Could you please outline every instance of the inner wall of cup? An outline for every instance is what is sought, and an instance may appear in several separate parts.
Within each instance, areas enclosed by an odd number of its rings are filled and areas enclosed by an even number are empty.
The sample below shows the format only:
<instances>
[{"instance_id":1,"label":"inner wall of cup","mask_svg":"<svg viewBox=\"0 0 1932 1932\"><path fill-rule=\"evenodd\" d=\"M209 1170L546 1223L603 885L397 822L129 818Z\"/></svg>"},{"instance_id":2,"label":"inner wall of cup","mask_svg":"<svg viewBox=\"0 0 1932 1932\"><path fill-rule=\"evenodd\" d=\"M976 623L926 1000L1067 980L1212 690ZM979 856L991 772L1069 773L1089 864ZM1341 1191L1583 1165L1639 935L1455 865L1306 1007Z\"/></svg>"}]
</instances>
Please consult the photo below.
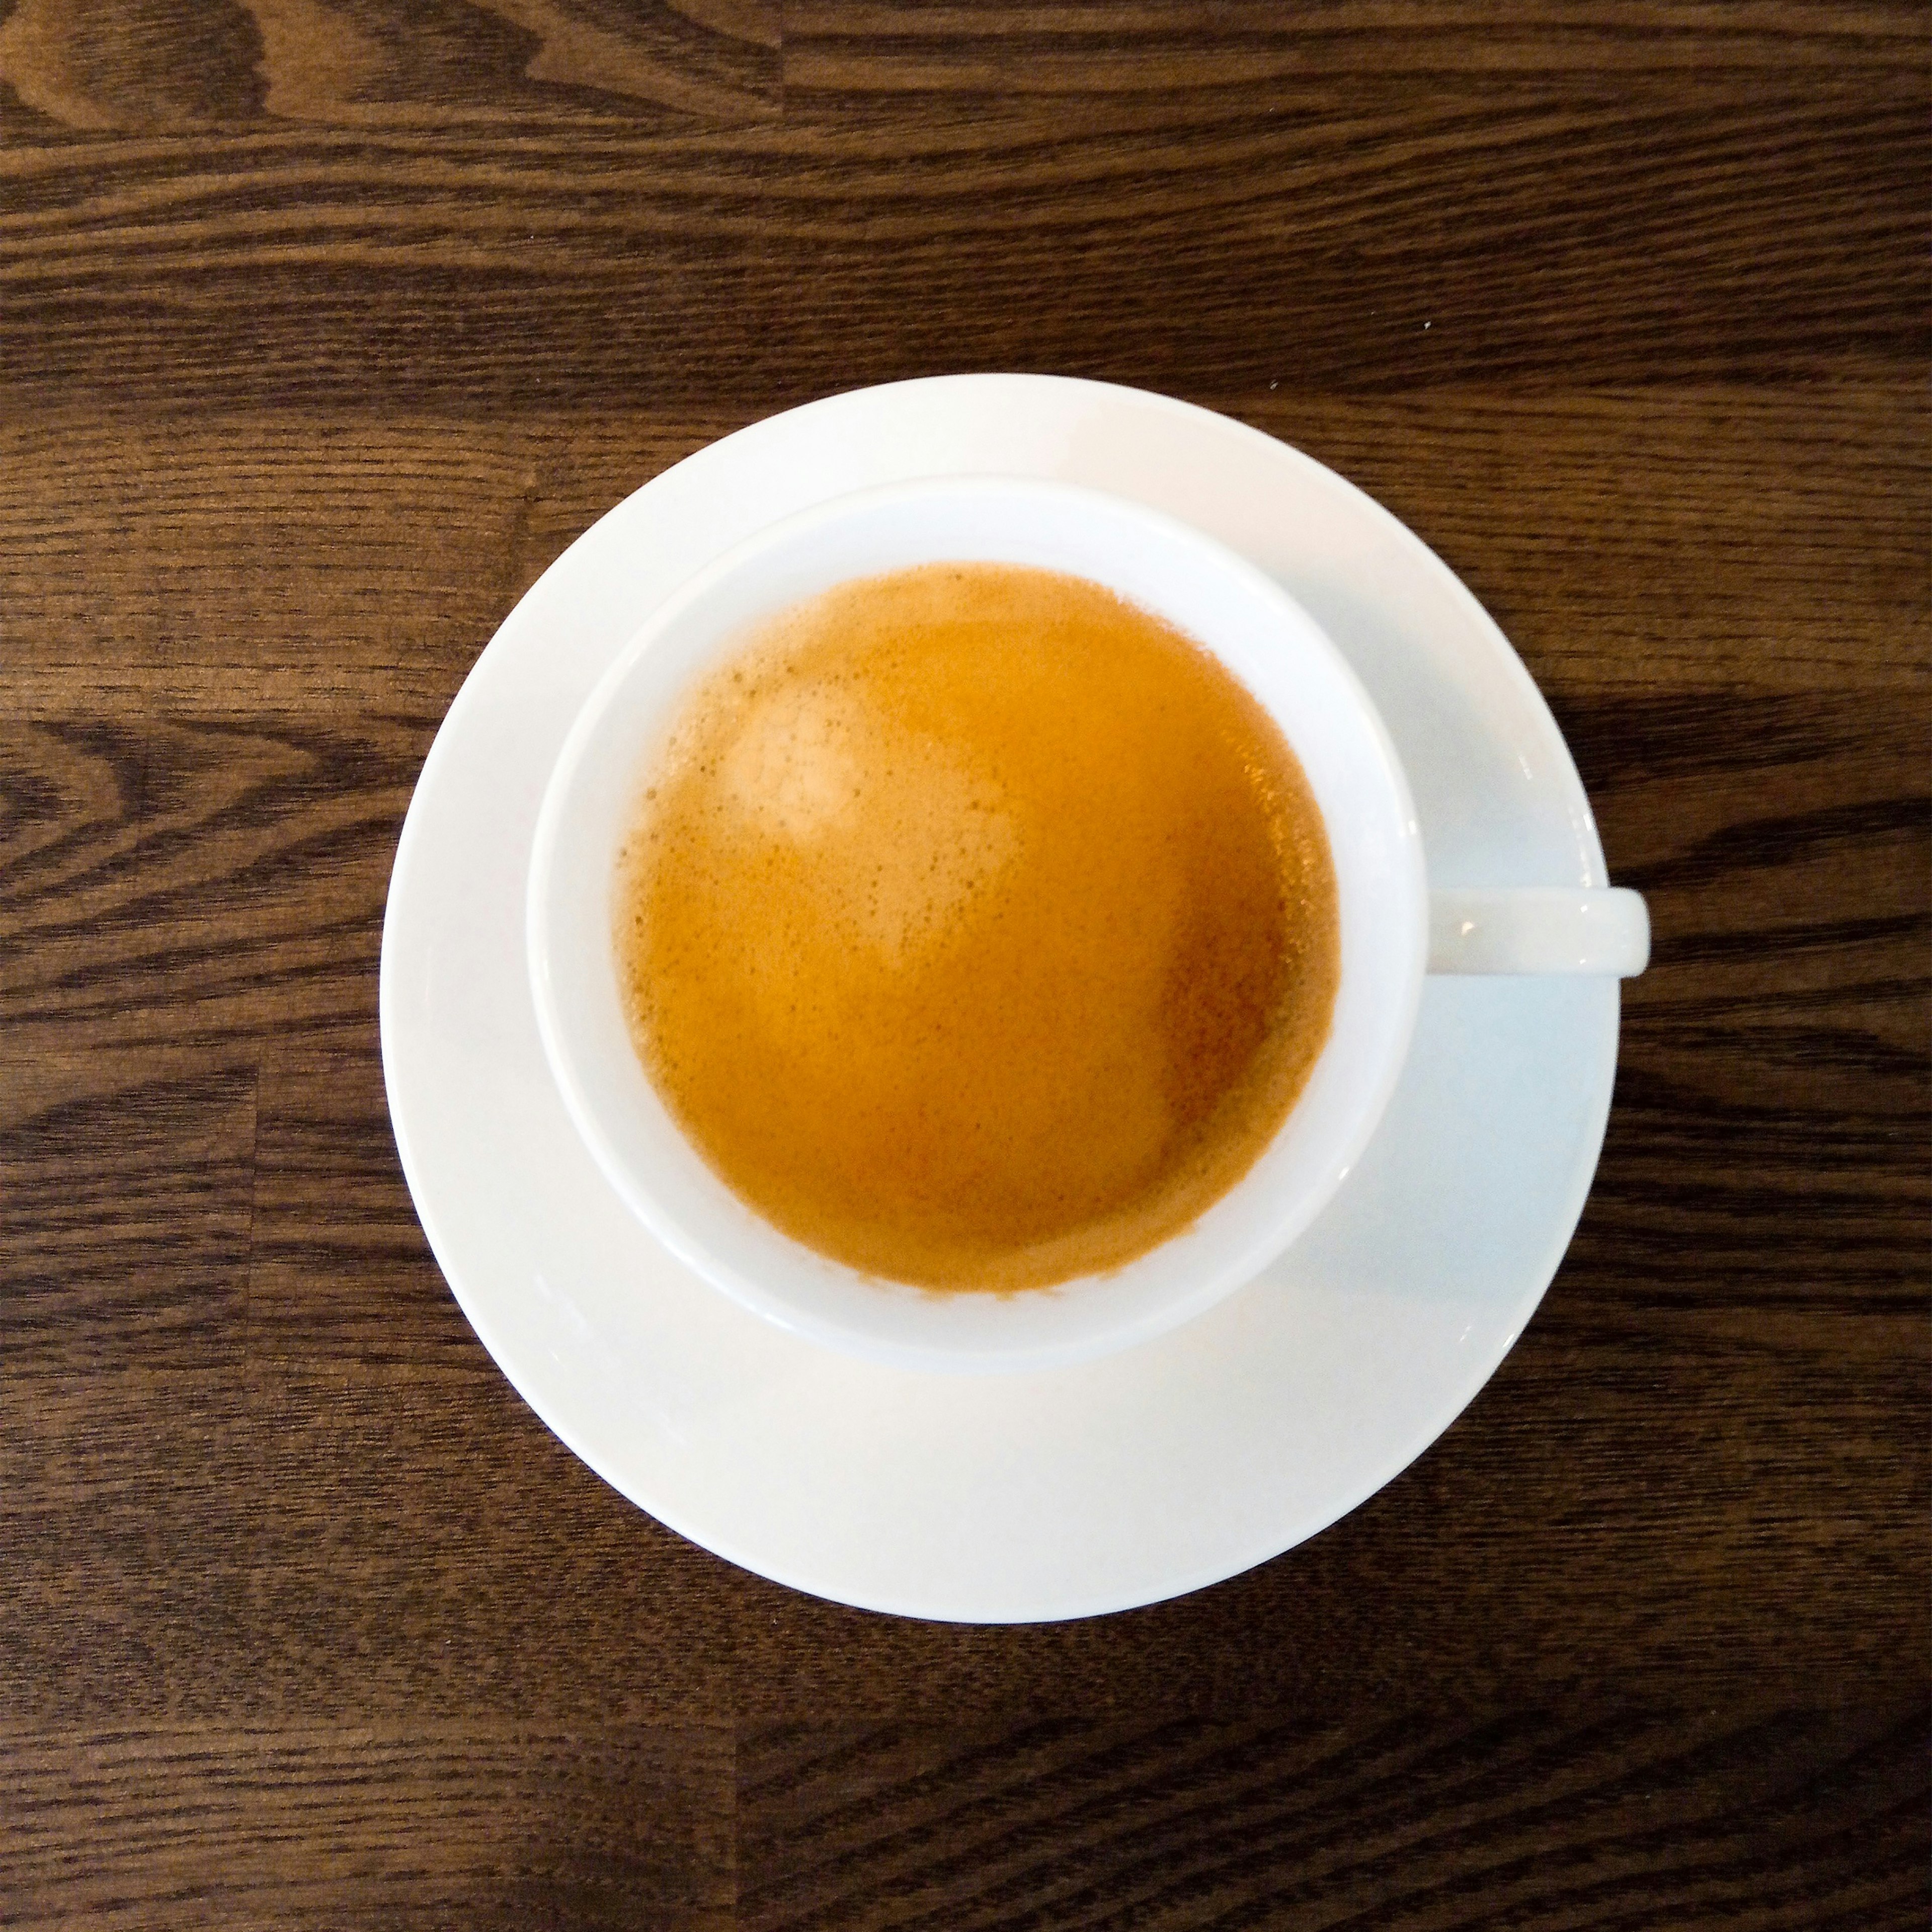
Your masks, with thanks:
<instances>
[{"instance_id":1,"label":"inner wall of cup","mask_svg":"<svg viewBox=\"0 0 1932 1932\"><path fill-rule=\"evenodd\" d=\"M1059 486L972 484L886 491L805 513L702 572L644 628L591 699L565 748L540 826L532 888L532 962L549 1047L574 1118L620 1193L673 1252L750 1307L819 1340L901 1361L1073 1358L1169 1327L1255 1273L1313 1215L1371 1130L1406 1042L1420 980L1424 896L1401 776L1365 699L1311 621L1202 538L1135 507ZM1327 822L1341 886L1343 968L1331 1041L1282 1131L1248 1176L1190 1229L1111 1275L1008 1297L934 1294L867 1279L802 1247L762 1221L710 1172L670 1119L630 1046L613 956L612 894L617 848L653 752L693 683L765 618L849 578L940 560L998 560L1070 572L1097 580L1173 621L1215 652L1278 719L1302 760Z\"/></svg>"}]
</instances>

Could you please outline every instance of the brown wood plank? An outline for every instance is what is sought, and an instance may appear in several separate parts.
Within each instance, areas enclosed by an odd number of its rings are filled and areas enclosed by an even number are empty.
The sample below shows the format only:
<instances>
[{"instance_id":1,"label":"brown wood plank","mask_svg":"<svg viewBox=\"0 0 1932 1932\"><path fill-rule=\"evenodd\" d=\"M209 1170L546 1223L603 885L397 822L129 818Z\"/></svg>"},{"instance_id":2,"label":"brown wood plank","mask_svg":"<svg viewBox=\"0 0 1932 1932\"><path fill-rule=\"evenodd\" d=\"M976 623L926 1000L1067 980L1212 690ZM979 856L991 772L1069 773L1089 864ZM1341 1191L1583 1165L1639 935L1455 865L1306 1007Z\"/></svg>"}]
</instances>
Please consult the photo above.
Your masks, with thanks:
<instances>
[{"instance_id":1,"label":"brown wood plank","mask_svg":"<svg viewBox=\"0 0 1932 1932\"><path fill-rule=\"evenodd\" d=\"M627 1722L724 1724L734 1718L734 1654L746 1583L740 1574L698 1552L616 1495L554 1438L500 1377L350 1368L326 1357L308 1370L261 1374L251 1420L261 1486L246 1661L208 1686L201 1708L560 1718L590 1729Z\"/></svg>"},{"instance_id":2,"label":"brown wood plank","mask_svg":"<svg viewBox=\"0 0 1932 1932\"><path fill-rule=\"evenodd\" d=\"M9 1768L9 1803L0 1810L0 1891L12 1926L148 1928L160 1924L244 1926L520 1928L535 1925L727 1932L733 1924L730 1844L716 1822L730 1815L733 1754L728 1732L610 1725L591 1735L554 1726L371 1725L320 1718L282 1726L126 1726L0 1737Z\"/></svg>"},{"instance_id":3,"label":"brown wood plank","mask_svg":"<svg viewBox=\"0 0 1932 1932\"><path fill-rule=\"evenodd\" d=\"M577 534L650 476L748 419L746 412L526 413L488 420L359 410L137 414L72 407L0 416L0 632L14 716L229 716L371 704L434 718L515 598ZM1729 388L1528 394L1456 391L1402 398L1323 396L1285 388L1227 398L1190 385L1181 394L1232 412L1329 464L1401 514L1472 586L1557 700L1602 691L1646 697L1720 686L1771 692L1925 688L1932 652L1932 564L1921 537L1932 485L1923 398L1917 387L1840 386L1803 392ZM1600 737L1621 728L1613 710L1596 727Z\"/></svg>"},{"instance_id":4,"label":"brown wood plank","mask_svg":"<svg viewBox=\"0 0 1932 1932\"><path fill-rule=\"evenodd\" d=\"M1331 0L1288 10L1246 0L1077 0L1059 5L851 4L772 0L229 0L192 8L169 0L15 0L0 31L0 134L196 129L291 122L332 126L458 125L760 120L836 101L848 113L872 98L1048 99L1077 104L1155 95L1200 116L1229 92L1305 80L1537 75L1895 71L1926 50L1923 16L1904 4L1828 5L1790 0L1724 7L1670 0L1582 10L1538 0L1473 8L1460 0Z\"/></svg>"},{"instance_id":5,"label":"brown wood plank","mask_svg":"<svg viewBox=\"0 0 1932 1932\"><path fill-rule=\"evenodd\" d=\"M4 1281L5 1384L14 1401L31 1402L38 1378L80 1378L122 1370L239 1366L250 1250L255 1126L255 1070L244 1054L0 1058L0 1281Z\"/></svg>"},{"instance_id":6,"label":"brown wood plank","mask_svg":"<svg viewBox=\"0 0 1932 1932\"><path fill-rule=\"evenodd\" d=\"M1609 1710L1564 1716L1522 1708L1497 1716L1377 1712L1346 1724L1200 1720L778 1727L748 1733L740 1750L740 1923L750 1932L965 1932L1024 1924L1063 1932L1175 1932L1207 1928L1670 1928L1670 1932L1784 1932L1916 1928L1931 1900L1916 1826L1928 1791L1924 1711L1797 1709L1729 1718ZM1562 1852L1552 1853L1548 1833L1561 1820Z\"/></svg>"},{"instance_id":7,"label":"brown wood plank","mask_svg":"<svg viewBox=\"0 0 1932 1932\"><path fill-rule=\"evenodd\" d=\"M364 1044L320 1047L301 1040L268 1042L262 1051L247 1306L247 1348L250 1363L312 1369L319 1365L392 1365L410 1370L493 1377L496 1372L450 1294L420 1228L390 1135L380 1059Z\"/></svg>"},{"instance_id":8,"label":"brown wood plank","mask_svg":"<svg viewBox=\"0 0 1932 1932\"><path fill-rule=\"evenodd\" d=\"M1395 72L1442 77L1536 72L1778 71L1816 67L1838 73L1866 64L1883 71L1925 53L1932 36L1921 10L1904 4L1840 5L1792 0L1714 7L1696 0L1643 0L1584 9L1552 0L1502 0L1479 6L1460 0L1322 0L1286 8L1264 0L1064 0L1053 5L1012 5L1009 0L909 5L901 0L788 0L784 18L784 83L788 108L817 96L1048 97L1084 103L1095 98L1156 92L1202 112L1202 94L1316 76L1377 79Z\"/></svg>"},{"instance_id":9,"label":"brown wood plank","mask_svg":"<svg viewBox=\"0 0 1932 1932\"><path fill-rule=\"evenodd\" d=\"M760 406L938 368L1044 368L1228 395L1283 380L1302 389L1808 378L1861 364L1916 369L1925 352L1915 244L1927 176L1922 88L1898 76L1844 74L1827 82L1442 89L1423 80L1257 98L1204 124L1130 113L1120 126L1006 112L645 134L272 128L178 137L133 136L0 149L0 366L10 388L314 404L349 396L520 404L680 403L722 393Z\"/></svg>"},{"instance_id":10,"label":"brown wood plank","mask_svg":"<svg viewBox=\"0 0 1932 1932\"><path fill-rule=\"evenodd\" d=\"M428 693L438 716L470 663L522 588L518 533L540 485L545 440L534 429L384 419L350 410L308 422L268 414L208 417L72 412L14 416L0 430L0 464L7 476L0 623L13 669L68 667L68 699L106 704L139 673L144 716L159 701L172 710L248 718L263 693L183 676L204 667L282 674L284 709L367 701L371 687L356 674L370 663L411 673L409 689ZM115 567L103 570L102 546L112 546Z\"/></svg>"},{"instance_id":11,"label":"brown wood plank","mask_svg":"<svg viewBox=\"0 0 1932 1932\"><path fill-rule=\"evenodd\" d=\"M1932 560L1922 536L1932 494L1932 442L1922 389L1841 387L1810 392L1734 388L1544 394L1494 389L1347 400L1291 394L1282 390L1239 399L1232 412L1329 464L1397 513L1460 574L1509 635L1570 728L1571 698L1608 699L1587 731L1593 744L1638 743L1651 702L1685 686L1809 694L1901 687L1924 690L1932 677ZM1778 741L1796 751L1803 705L1786 718ZM1678 717L1688 730L1698 701L1686 698ZM1586 777L1613 778L1606 763Z\"/></svg>"},{"instance_id":12,"label":"brown wood plank","mask_svg":"<svg viewBox=\"0 0 1932 1932\"><path fill-rule=\"evenodd\" d=\"M21 1056L236 1040L300 1027L372 1028L382 904L400 820L435 721L358 710L344 718L170 721L124 716L104 728L41 724L8 731L16 757L35 766L68 760L72 742L91 740L96 774L140 765L142 802L131 837L118 828L112 850L72 882L44 861L23 864L0 941L9 963L0 998L9 1051Z\"/></svg>"},{"instance_id":13,"label":"brown wood plank","mask_svg":"<svg viewBox=\"0 0 1932 1932\"><path fill-rule=\"evenodd\" d=\"M109 1728L137 1717L228 1705L254 1689L248 1666L253 1516L258 1507L260 1460L250 1454L246 1378L225 1364L200 1371L82 1366L86 1328L77 1323L69 1335L74 1365L58 1377L0 1369L0 1544L8 1552L5 1592L0 1598L0 1719L16 1740L40 1727L91 1720ZM0 1904L10 1906L10 1878L0 1860Z\"/></svg>"},{"instance_id":14,"label":"brown wood plank","mask_svg":"<svg viewBox=\"0 0 1932 1932\"><path fill-rule=\"evenodd\" d=\"M201 1372L101 1370L66 1379L8 1376L0 1387L0 1545L10 1552L0 1624L4 1727L136 1726L181 1720L270 1726L315 1718L392 1724L565 1723L587 1736L620 1724L728 1724L733 1717L731 1658L743 1579L681 1541L613 1492L545 1430L500 1377L272 1360ZM5 1860L0 1857L0 1906L9 1902Z\"/></svg>"},{"instance_id":15,"label":"brown wood plank","mask_svg":"<svg viewBox=\"0 0 1932 1932\"><path fill-rule=\"evenodd\" d=\"M1621 878L1646 892L1657 934L1653 968L1627 992L1616 1114L1568 1280L1583 1270L1592 1306L1605 1322L1729 1327L1739 1346L1796 1348L1841 1359L1852 1349L1923 1359L1924 1261L1932 1227L1932 1178L1922 1157L1932 1094L1924 1046L1931 992L1932 881L1932 700L1896 694L1878 707L1849 694L1598 702L1564 708Z\"/></svg>"},{"instance_id":16,"label":"brown wood plank","mask_svg":"<svg viewBox=\"0 0 1932 1932\"><path fill-rule=\"evenodd\" d=\"M781 76L777 0L687 0L637 5L602 0L224 0L189 6L176 0L16 0L0 26L0 89L22 131L173 130L283 121L334 125L500 124L522 117L620 118L629 122L769 119L779 108Z\"/></svg>"},{"instance_id":17,"label":"brown wood plank","mask_svg":"<svg viewBox=\"0 0 1932 1932\"><path fill-rule=\"evenodd\" d=\"M90 130L152 124L194 127L249 118L260 111L261 86L253 66L260 46L244 10L224 0L208 7L113 4L113 0L15 0L0 24L0 93L28 127Z\"/></svg>"}]
</instances>

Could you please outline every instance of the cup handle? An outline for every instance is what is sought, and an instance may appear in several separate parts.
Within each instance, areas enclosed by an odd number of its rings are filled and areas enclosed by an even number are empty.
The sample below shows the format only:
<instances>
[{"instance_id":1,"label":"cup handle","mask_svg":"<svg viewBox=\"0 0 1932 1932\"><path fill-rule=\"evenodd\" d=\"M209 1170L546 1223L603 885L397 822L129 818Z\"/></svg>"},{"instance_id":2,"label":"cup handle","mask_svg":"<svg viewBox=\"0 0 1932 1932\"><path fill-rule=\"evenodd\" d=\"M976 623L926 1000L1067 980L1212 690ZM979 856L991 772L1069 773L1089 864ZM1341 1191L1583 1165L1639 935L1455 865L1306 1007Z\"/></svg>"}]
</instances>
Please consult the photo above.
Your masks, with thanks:
<instances>
[{"instance_id":1,"label":"cup handle","mask_svg":"<svg viewBox=\"0 0 1932 1932\"><path fill-rule=\"evenodd\" d=\"M1629 977L1642 974L1648 961L1651 927L1644 898L1631 890L1524 889L1441 890L1431 892L1428 972L1448 974L1550 974Z\"/></svg>"}]
</instances>

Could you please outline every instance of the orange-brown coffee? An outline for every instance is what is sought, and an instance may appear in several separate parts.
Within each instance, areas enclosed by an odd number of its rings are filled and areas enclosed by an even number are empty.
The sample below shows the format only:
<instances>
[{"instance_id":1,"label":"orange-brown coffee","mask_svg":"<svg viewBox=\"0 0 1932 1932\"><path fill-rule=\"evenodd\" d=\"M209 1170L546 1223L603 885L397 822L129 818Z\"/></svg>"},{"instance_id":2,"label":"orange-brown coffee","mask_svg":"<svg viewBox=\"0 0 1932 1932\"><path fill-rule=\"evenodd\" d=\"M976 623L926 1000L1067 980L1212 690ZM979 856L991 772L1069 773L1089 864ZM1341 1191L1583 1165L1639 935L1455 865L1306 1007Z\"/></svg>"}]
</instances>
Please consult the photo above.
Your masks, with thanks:
<instances>
[{"instance_id":1,"label":"orange-brown coffee","mask_svg":"<svg viewBox=\"0 0 1932 1932\"><path fill-rule=\"evenodd\" d=\"M1088 580L1018 566L936 565L843 584L770 624L691 693L652 763L620 862L616 945L634 1042L666 1106L716 1174L761 1215L806 1246L868 1274L941 1289L1028 1288L1123 1264L1189 1224L1245 1174L1293 1104L1328 1033L1340 965L1336 892L1326 835L1303 772L1276 725L1238 682L1184 634Z\"/></svg>"}]
</instances>

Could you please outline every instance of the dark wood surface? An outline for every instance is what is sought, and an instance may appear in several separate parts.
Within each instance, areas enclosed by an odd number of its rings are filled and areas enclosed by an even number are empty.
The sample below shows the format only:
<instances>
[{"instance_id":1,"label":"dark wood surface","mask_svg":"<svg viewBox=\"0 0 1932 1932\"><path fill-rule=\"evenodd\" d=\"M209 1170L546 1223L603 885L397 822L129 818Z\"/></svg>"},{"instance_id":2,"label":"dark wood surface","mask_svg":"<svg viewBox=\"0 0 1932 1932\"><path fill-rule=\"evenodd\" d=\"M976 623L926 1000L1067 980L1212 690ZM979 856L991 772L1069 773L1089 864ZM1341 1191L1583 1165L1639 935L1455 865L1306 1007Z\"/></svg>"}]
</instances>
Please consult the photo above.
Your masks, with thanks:
<instances>
[{"instance_id":1,"label":"dark wood surface","mask_svg":"<svg viewBox=\"0 0 1932 1932\"><path fill-rule=\"evenodd\" d=\"M1928 16L1886 2L1072 0L1057 7L727 0L0 0L0 1924L1180 1931L1179 1928L1918 1929L1928 1911ZM1006 366L1092 374L1186 395L1292 441L1379 496L1449 560L1510 633L1571 736L1618 878L1651 896L1657 963L1628 992L1618 1096L1595 1194L1546 1304L1486 1391L1414 1468L1322 1538L1217 1589L1110 1620L1011 1630L920 1625L805 1600L692 1550L605 1489L525 1410L471 1336L425 1251L388 1137L376 1049L375 968L390 857L421 757L468 666L516 597L572 535L665 464L776 406L904 374Z\"/></svg>"}]
</instances>

